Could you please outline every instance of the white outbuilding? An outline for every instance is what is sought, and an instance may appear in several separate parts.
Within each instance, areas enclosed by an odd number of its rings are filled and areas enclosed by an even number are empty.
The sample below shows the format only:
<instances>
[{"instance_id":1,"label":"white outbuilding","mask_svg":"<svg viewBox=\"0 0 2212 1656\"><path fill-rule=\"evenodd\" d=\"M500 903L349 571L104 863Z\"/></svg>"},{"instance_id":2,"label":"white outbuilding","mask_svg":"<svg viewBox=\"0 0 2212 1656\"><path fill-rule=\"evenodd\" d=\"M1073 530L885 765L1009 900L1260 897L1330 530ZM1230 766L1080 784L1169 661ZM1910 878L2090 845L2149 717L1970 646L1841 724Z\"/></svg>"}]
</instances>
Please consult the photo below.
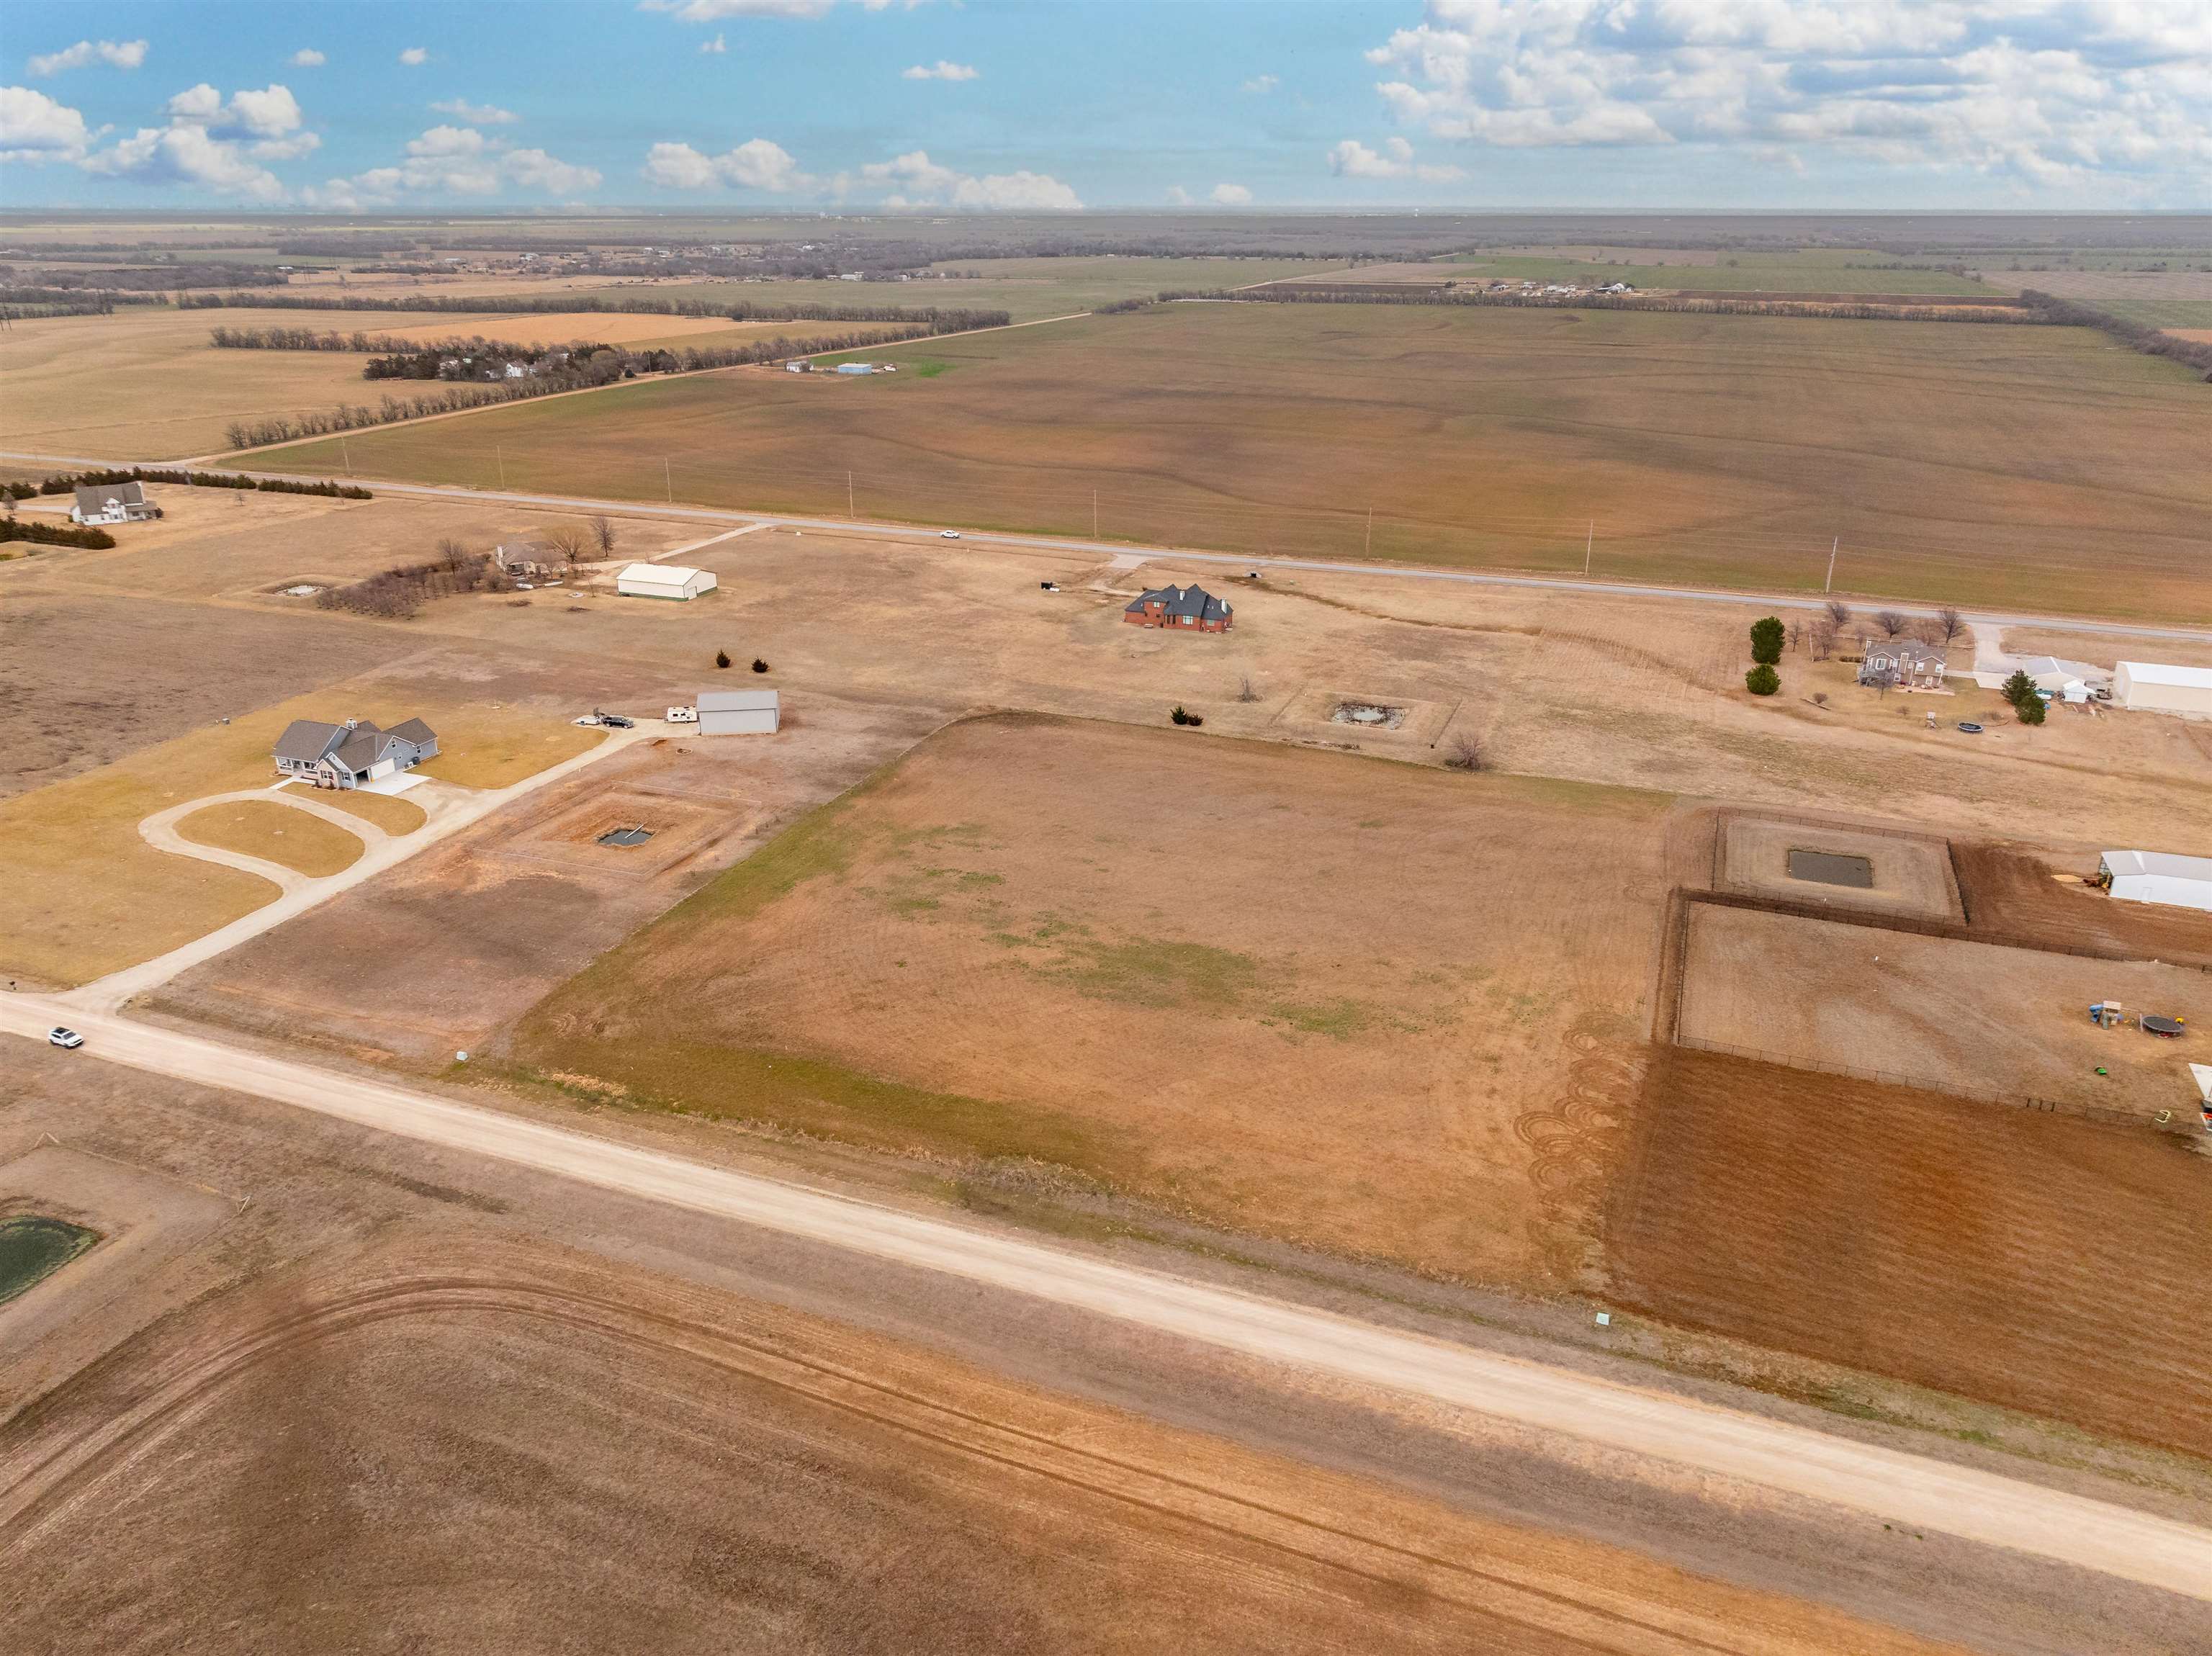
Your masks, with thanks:
<instances>
[{"instance_id":1,"label":"white outbuilding","mask_svg":"<svg viewBox=\"0 0 2212 1656\"><path fill-rule=\"evenodd\" d=\"M775 734L780 724L780 694L773 688L739 690L702 690L696 699L698 731L702 735L745 734Z\"/></svg>"},{"instance_id":2,"label":"white outbuilding","mask_svg":"<svg viewBox=\"0 0 2212 1656\"><path fill-rule=\"evenodd\" d=\"M2121 707L2199 718L2212 718L2212 669L2124 661L2117 664L2113 683L2113 698Z\"/></svg>"},{"instance_id":3,"label":"white outbuilding","mask_svg":"<svg viewBox=\"0 0 2212 1656\"><path fill-rule=\"evenodd\" d=\"M717 579L712 573L695 568L639 562L628 565L617 574L617 589L619 595L680 600L691 600L716 587Z\"/></svg>"},{"instance_id":4,"label":"white outbuilding","mask_svg":"<svg viewBox=\"0 0 2212 1656\"><path fill-rule=\"evenodd\" d=\"M2115 899L2212 911L2212 858L2131 850L2110 850L2100 854L2100 874Z\"/></svg>"}]
</instances>

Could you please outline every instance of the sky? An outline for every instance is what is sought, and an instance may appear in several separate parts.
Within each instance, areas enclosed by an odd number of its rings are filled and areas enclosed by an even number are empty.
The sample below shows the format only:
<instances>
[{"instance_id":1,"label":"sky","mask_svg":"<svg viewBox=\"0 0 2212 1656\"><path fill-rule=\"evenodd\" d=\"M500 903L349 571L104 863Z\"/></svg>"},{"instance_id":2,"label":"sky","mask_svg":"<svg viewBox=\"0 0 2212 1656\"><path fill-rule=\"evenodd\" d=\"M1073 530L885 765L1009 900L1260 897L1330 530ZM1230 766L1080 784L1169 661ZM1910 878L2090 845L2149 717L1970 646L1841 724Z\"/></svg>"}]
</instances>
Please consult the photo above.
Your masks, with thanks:
<instances>
[{"instance_id":1,"label":"sky","mask_svg":"<svg viewBox=\"0 0 2212 1656\"><path fill-rule=\"evenodd\" d=\"M642 206L702 209L1083 210L1127 207L2063 210L2212 209L2212 0L1463 0L1002 3L996 0L326 0L120 4L9 0L0 50L0 209L72 207L340 211Z\"/></svg>"}]
</instances>

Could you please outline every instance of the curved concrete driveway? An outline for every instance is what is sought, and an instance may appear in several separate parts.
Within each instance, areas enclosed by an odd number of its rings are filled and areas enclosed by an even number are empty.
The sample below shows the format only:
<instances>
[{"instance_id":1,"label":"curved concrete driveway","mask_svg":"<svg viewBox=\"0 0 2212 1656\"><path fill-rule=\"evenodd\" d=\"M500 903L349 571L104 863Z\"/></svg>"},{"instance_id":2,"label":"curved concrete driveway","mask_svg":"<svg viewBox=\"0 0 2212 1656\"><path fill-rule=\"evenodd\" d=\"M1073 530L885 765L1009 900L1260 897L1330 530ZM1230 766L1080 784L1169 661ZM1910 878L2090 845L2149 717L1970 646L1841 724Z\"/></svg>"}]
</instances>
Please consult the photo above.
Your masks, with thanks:
<instances>
[{"instance_id":1,"label":"curved concrete driveway","mask_svg":"<svg viewBox=\"0 0 2212 1656\"><path fill-rule=\"evenodd\" d=\"M137 827L141 838L155 849L231 868L269 881L289 895L337 876L310 876L274 861L191 840L179 833L176 824L203 809L232 802L260 801L289 806L345 830L362 840L364 854L372 846L396 838L373 822L289 790L266 788L235 791L195 799L166 809L143 820Z\"/></svg>"},{"instance_id":2,"label":"curved concrete driveway","mask_svg":"<svg viewBox=\"0 0 2212 1656\"><path fill-rule=\"evenodd\" d=\"M477 791L428 780L411 792L422 797L429 821L409 834L396 837L374 830L374 825L346 817L341 825L359 833L367 849L349 867L332 876L310 878L258 859L194 846L179 839L160 848L221 862L271 880L281 895L240 919L163 955L95 980L57 998L76 1010L112 1012L131 998L307 911L459 832L503 806L641 740L671 733L662 721L641 721L633 730L609 731L596 746L503 789ZM223 794L173 808L176 816L237 794ZM149 824L173 816L166 810L140 825L143 834ZM244 797L273 799L281 796L264 789ZM295 798L287 801L298 808L313 802Z\"/></svg>"}]
</instances>

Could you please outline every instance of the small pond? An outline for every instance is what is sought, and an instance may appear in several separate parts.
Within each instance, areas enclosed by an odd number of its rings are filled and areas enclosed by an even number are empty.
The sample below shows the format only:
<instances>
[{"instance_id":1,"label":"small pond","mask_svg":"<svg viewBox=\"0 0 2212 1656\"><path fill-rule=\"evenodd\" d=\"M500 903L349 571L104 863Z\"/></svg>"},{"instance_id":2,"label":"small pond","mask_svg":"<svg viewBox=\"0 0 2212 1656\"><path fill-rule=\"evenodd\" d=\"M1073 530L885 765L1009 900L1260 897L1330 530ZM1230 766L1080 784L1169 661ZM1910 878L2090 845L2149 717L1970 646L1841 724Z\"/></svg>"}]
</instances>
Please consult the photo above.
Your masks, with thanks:
<instances>
[{"instance_id":1,"label":"small pond","mask_svg":"<svg viewBox=\"0 0 2212 1656\"><path fill-rule=\"evenodd\" d=\"M98 1232L59 1219L33 1214L0 1218L0 1304L18 1296L100 1241Z\"/></svg>"},{"instance_id":2,"label":"small pond","mask_svg":"<svg viewBox=\"0 0 2212 1656\"><path fill-rule=\"evenodd\" d=\"M1787 870L1792 879L1859 889L1871 889L1875 883L1870 859L1863 856L1804 849L1790 849L1788 853Z\"/></svg>"}]
</instances>

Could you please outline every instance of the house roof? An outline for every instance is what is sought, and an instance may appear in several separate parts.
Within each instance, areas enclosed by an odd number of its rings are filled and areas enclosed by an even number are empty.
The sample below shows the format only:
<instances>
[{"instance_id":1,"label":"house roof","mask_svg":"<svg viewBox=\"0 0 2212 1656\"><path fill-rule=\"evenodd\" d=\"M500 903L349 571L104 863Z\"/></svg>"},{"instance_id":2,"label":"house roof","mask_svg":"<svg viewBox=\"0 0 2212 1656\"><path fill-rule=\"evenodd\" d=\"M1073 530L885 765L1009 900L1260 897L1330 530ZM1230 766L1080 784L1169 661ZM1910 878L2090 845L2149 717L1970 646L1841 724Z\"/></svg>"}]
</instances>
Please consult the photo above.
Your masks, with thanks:
<instances>
[{"instance_id":1,"label":"house roof","mask_svg":"<svg viewBox=\"0 0 2212 1656\"><path fill-rule=\"evenodd\" d=\"M2114 876L2144 875L2212 883L2212 858L2134 850L2108 850L2101 853L2103 866Z\"/></svg>"},{"instance_id":2,"label":"house roof","mask_svg":"<svg viewBox=\"0 0 2212 1656\"><path fill-rule=\"evenodd\" d=\"M136 481L123 483L77 486L74 492L78 508L88 512L102 512L112 500L128 505L146 503L143 486Z\"/></svg>"},{"instance_id":3,"label":"house roof","mask_svg":"<svg viewBox=\"0 0 2212 1656\"><path fill-rule=\"evenodd\" d=\"M1921 640L1905 638L1867 643L1863 652L1867 656L1887 655L1899 660L1918 664L1940 664L1943 660L1942 651Z\"/></svg>"},{"instance_id":4,"label":"house roof","mask_svg":"<svg viewBox=\"0 0 2212 1656\"><path fill-rule=\"evenodd\" d=\"M299 719L292 722L280 736L274 746L275 757L310 762L319 759L342 743L348 733L343 725Z\"/></svg>"},{"instance_id":5,"label":"house roof","mask_svg":"<svg viewBox=\"0 0 2212 1656\"><path fill-rule=\"evenodd\" d=\"M2125 670L2133 682L2136 682L2197 688L2212 688L2212 669L2136 662L2120 662L2117 668Z\"/></svg>"},{"instance_id":6,"label":"house roof","mask_svg":"<svg viewBox=\"0 0 2212 1656\"><path fill-rule=\"evenodd\" d=\"M738 690L702 690L695 699L695 709L700 713L775 710L778 707L779 697L775 688Z\"/></svg>"},{"instance_id":7,"label":"house roof","mask_svg":"<svg viewBox=\"0 0 2212 1656\"><path fill-rule=\"evenodd\" d=\"M435 740L434 731L420 717L413 717L392 728L390 735L419 746Z\"/></svg>"},{"instance_id":8,"label":"house roof","mask_svg":"<svg viewBox=\"0 0 2212 1656\"><path fill-rule=\"evenodd\" d=\"M1189 615L1203 621L1224 618L1231 613L1231 606L1194 585L1181 588L1172 586L1146 591L1125 608L1125 613L1141 613L1155 602L1163 605L1165 615L1178 618Z\"/></svg>"}]
</instances>

